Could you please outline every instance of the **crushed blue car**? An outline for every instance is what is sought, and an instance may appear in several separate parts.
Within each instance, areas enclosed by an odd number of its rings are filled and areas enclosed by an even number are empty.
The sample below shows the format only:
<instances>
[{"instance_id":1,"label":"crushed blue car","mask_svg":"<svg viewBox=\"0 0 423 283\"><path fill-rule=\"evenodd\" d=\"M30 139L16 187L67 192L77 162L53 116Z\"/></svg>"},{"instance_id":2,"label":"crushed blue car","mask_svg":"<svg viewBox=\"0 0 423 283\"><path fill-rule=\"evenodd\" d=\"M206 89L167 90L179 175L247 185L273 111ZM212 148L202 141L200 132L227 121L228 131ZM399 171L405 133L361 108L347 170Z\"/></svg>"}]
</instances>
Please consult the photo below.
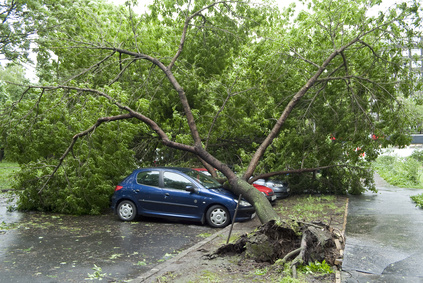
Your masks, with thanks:
<instances>
[{"instance_id":1,"label":"crushed blue car","mask_svg":"<svg viewBox=\"0 0 423 283\"><path fill-rule=\"evenodd\" d=\"M232 222L238 202L238 197L231 192L223 188L221 184L214 179L190 168L157 167L134 170L126 179L116 186L115 191L112 197L112 208L121 220L126 221L132 221L138 216L142 216L177 219L195 221L208 224L213 227L222 228L226 226ZM255 211L252 205L245 200L241 200L239 203L235 221L244 221L252 219L255 215Z\"/></svg>"}]
</instances>

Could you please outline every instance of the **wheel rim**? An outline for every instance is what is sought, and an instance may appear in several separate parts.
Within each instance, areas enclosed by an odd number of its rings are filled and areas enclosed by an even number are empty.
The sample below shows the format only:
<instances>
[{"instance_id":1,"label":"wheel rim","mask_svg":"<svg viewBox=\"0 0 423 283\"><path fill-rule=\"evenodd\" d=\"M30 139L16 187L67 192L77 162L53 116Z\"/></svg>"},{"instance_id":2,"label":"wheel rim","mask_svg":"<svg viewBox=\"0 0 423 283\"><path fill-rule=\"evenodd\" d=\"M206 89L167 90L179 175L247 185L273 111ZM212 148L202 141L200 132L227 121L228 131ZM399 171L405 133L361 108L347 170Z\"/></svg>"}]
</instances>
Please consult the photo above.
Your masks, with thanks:
<instances>
[{"instance_id":1,"label":"wheel rim","mask_svg":"<svg viewBox=\"0 0 423 283\"><path fill-rule=\"evenodd\" d=\"M119 211L120 216L124 219L129 219L133 216L134 210L133 206L132 205L128 203L125 203L120 206Z\"/></svg>"},{"instance_id":2,"label":"wheel rim","mask_svg":"<svg viewBox=\"0 0 423 283\"><path fill-rule=\"evenodd\" d=\"M211 222L216 225L223 225L227 220L227 215L225 210L221 208L216 208L211 212L210 217Z\"/></svg>"}]
</instances>

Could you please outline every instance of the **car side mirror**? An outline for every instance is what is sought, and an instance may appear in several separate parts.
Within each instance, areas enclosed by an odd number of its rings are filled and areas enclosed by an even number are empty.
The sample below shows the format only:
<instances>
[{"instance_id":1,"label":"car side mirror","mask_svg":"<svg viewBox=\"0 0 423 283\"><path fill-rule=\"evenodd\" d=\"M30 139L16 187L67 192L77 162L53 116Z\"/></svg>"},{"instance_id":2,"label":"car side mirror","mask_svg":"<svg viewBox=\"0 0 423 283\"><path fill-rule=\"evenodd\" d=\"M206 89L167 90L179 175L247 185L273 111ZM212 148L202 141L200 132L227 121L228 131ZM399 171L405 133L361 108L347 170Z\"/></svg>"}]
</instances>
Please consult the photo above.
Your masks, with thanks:
<instances>
[{"instance_id":1,"label":"car side mirror","mask_svg":"<svg viewBox=\"0 0 423 283\"><path fill-rule=\"evenodd\" d=\"M193 185L189 185L187 186L186 186L185 190L190 192L193 193L197 192L197 189L192 186Z\"/></svg>"}]
</instances>

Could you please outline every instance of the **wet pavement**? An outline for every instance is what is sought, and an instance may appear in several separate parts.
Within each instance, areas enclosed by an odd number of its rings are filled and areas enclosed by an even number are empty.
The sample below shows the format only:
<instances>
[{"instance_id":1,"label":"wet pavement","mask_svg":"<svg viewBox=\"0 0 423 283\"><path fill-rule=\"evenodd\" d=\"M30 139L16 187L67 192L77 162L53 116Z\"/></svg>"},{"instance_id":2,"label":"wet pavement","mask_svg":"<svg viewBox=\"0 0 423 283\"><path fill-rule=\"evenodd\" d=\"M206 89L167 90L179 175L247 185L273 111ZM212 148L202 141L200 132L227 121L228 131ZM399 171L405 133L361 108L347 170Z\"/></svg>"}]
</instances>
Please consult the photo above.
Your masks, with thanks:
<instances>
[{"instance_id":1,"label":"wet pavement","mask_svg":"<svg viewBox=\"0 0 423 283\"><path fill-rule=\"evenodd\" d=\"M399 188L389 185L376 174L375 179L378 193L367 192L361 196L350 196L346 230L346 244L341 274L343 283L364 282L423 282L423 209L417 208L409 196L420 194L423 190Z\"/></svg>"},{"instance_id":2,"label":"wet pavement","mask_svg":"<svg viewBox=\"0 0 423 283\"><path fill-rule=\"evenodd\" d=\"M21 282L82 282L94 279L102 279L106 282L123 282L141 275L161 263L175 256L181 251L201 241L206 237L219 230L210 227L192 223L171 222L166 220L144 219L133 222L121 222L112 213L100 216L83 216L79 217L66 215L38 213L7 212L5 198L0 196L0 283Z\"/></svg>"}]
</instances>

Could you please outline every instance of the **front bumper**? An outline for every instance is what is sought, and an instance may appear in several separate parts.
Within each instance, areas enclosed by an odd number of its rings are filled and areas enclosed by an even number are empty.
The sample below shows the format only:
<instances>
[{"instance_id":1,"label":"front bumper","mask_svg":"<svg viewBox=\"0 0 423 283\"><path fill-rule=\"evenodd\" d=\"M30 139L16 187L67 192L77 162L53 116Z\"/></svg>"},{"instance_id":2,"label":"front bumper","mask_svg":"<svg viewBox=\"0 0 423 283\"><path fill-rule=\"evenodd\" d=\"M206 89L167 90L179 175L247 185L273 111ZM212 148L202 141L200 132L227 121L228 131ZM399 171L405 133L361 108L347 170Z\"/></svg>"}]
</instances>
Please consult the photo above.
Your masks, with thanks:
<instances>
[{"instance_id":1,"label":"front bumper","mask_svg":"<svg viewBox=\"0 0 423 283\"><path fill-rule=\"evenodd\" d=\"M285 198L289 196L290 194L290 189L285 187L278 188L276 187L277 188L272 188L274 192L274 193L278 199L281 198Z\"/></svg>"},{"instance_id":2,"label":"front bumper","mask_svg":"<svg viewBox=\"0 0 423 283\"><path fill-rule=\"evenodd\" d=\"M256 214L255 211L254 207L250 206L252 207L239 207L237 213L235 220L235 222L240 222L249 220L254 218ZM234 212L235 214L235 211Z\"/></svg>"},{"instance_id":3,"label":"front bumper","mask_svg":"<svg viewBox=\"0 0 423 283\"><path fill-rule=\"evenodd\" d=\"M270 202L274 202L277 198L276 194L275 194L271 196L266 196L266 197L269 201Z\"/></svg>"},{"instance_id":4,"label":"front bumper","mask_svg":"<svg viewBox=\"0 0 423 283\"><path fill-rule=\"evenodd\" d=\"M284 192L278 193L275 192L275 194L278 199L282 198L286 198L289 197L290 194L288 192Z\"/></svg>"}]
</instances>

